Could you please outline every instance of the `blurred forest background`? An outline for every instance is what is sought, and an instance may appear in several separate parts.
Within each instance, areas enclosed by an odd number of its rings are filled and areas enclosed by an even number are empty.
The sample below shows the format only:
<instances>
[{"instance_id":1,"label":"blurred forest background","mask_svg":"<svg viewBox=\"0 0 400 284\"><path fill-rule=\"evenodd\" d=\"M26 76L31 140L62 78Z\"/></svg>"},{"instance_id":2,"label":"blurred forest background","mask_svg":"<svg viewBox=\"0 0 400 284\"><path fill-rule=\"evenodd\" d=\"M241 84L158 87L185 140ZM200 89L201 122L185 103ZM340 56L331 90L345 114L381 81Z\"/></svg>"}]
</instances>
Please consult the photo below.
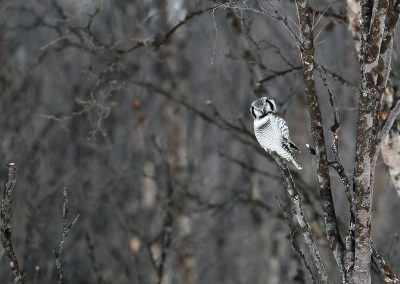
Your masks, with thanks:
<instances>
[{"instance_id":1,"label":"blurred forest background","mask_svg":"<svg viewBox=\"0 0 400 284\"><path fill-rule=\"evenodd\" d=\"M311 283L306 269L288 240L289 229L276 199L287 209L288 202L277 165L262 151L251 135L253 122L249 110L250 102L261 96L273 97L288 123L292 139L303 151L297 157L303 168L302 172L292 171L304 201L305 210L334 283L341 282L338 271L326 240L316 177L315 158L307 152L305 144L312 144L308 114L304 96L300 57L296 44L281 23L270 17L252 12L250 8L258 5L258 1L239 1L235 7L218 6L219 1L191 0L106 0L45 0L25 1L1 1L0 34L0 177L3 191L7 176L7 163L15 162L18 168L17 186L13 194L13 242L20 265L25 273L25 283L56 283L57 273L54 251L58 250L63 230L61 211L64 187L68 188L69 206L69 223L79 213L79 219L69 232L61 258L63 283L160 283L215 283ZM310 1L314 16L317 61L329 70L330 82L338 96L338 105L342 115L340 138L342 158L348 172L352 172L360 75L355 45L347 23L347 1ZM378 163L374 196L374 217L372 227L375 244L396 273L400 275L399 232L399 198L381 158ZM332 170L335 205L344 230L348 219L348 206L340 180ZM325 126L328 130L333 120L328 94L321 80L316 75ZM273 1L276 8L297 22L294 1ZM0 247L0 283L10 283L10 268L4 252ZM394 44L392 84L397 85L399 38L395 37ZM303 239L295 230L291 237L303 248ZM374 274L372 283L385 283Z\"/></svg>"}]
</instances>

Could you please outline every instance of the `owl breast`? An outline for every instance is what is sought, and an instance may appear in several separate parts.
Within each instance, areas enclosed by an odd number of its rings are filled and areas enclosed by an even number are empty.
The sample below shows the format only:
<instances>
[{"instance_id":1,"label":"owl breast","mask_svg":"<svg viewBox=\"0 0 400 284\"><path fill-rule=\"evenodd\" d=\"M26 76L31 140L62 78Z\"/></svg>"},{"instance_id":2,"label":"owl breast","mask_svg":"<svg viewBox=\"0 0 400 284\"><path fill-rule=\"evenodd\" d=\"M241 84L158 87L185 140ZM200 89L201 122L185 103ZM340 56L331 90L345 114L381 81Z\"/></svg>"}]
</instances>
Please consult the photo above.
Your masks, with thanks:
<instances>
[{"instance_id":1,"label":"owl breast","mask_svg":"<svg viewBox=\"0 0 400 284\"><path fill-rule=\"evenodd\" d=\"M286 159L291 158L291 155L287 150L283 148L284 141L281 127L279 125L278 121L272 117L268 116L254 121L254 130L256 138L260 144L266 151L275 152L279 155Z\"/></svg>"}]
</instances>

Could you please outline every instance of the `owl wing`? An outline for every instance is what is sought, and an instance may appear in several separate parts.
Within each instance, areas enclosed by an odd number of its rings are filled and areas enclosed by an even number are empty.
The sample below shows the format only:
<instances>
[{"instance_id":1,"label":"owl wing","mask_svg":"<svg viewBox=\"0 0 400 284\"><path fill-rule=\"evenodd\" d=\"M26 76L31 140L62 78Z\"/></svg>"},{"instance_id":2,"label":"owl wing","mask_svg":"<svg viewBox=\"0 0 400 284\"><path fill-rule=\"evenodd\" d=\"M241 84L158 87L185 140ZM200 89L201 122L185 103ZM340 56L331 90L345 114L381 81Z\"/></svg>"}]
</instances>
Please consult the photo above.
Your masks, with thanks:
<instances>
[{"instance_id":1,"label":"owl wing","mask_svg":"<svg viewBox=\"0 0 400 284\"><path fill-rule=\"evenodd\" d=\"M283 138L288 141L289 139L289 130L287 125L283 117L277 114L276 113L276 118L278 125L278 126L281 130Z\"/></svg>"},{"instance_id":2,"label":"owl wing","mask_svg":"<svg viewBox=\"0 0 400 284\"><path fill-rule=\"evenodd\" d=\"M283 142L285 148L289 149L289 153L290 151L291 153L290 148L291 147L296 150L296 151L301 152L299 148L289 139L289 130L285 120L282 116L278 115L276 115L278 125L282 132Z\"/></svg>"}]
</instances>

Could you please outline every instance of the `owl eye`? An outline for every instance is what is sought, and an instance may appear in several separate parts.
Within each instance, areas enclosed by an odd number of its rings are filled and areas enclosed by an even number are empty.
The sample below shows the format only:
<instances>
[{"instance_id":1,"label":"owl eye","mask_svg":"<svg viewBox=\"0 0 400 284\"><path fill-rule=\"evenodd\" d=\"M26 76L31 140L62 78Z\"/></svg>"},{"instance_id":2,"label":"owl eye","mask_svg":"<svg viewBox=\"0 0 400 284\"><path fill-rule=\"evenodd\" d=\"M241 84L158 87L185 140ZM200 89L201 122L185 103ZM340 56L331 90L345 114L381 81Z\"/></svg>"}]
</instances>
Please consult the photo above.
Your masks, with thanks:
<instances>
[{"instance_id":1,"label":"owl eye","mask_svg":"<svg viewBox=\"0 0 400 284\"><path fill-rule=\"evenodd\" d=\"M257 109L253 107L252 110L253 116L255 117L259 117L263 115L263 112L262 112Z\"/></svg>"},{"instance_id":2,"label":"owl eye","mask_svg":"<svg viewBox=\"0 0 400 284\"><path fill-rule=\"evenodd\" d=\"M256 117L255 109L252 105L250 109L251 111L251 115L252 113L253 118L257 118Z\"/></svg>"},{"instance_id":3,"label":"owl eye","mask_svg":"<svg viewBox=\"0 0 400 284\"><path fill-rule=\"evenodd\" d=\"M274 103L273 103L269 100L267 98L266 102L268 106L270 111L273 112L275 111L275 108Z\"/></svg>"}]
</instances>

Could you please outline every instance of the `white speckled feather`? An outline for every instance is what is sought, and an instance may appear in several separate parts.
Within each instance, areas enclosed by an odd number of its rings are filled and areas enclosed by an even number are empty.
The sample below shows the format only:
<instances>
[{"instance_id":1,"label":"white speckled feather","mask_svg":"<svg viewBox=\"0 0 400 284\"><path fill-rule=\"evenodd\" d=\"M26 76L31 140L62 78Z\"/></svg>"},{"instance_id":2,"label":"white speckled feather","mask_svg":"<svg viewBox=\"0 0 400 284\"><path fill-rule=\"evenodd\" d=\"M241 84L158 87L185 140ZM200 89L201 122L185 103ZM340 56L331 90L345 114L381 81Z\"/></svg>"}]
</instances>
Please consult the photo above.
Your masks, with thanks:
<instances>
[{"instance_id":1,"label":"white speckled feather","mask_svg":"<svg viewBox=\"0 0 400 284\"><path fill-rule=\"evenodd\" d=\"M288 128L284 119L278 115L271 113L264 117L254 120L254 129L255 135L258 141L263 148L268 152L276 152L280 156L286 160L291 161L298 169L302 169L300 165L296 161L293 154L290 149L289 134Z\"/></svg>"}]
</instances>

